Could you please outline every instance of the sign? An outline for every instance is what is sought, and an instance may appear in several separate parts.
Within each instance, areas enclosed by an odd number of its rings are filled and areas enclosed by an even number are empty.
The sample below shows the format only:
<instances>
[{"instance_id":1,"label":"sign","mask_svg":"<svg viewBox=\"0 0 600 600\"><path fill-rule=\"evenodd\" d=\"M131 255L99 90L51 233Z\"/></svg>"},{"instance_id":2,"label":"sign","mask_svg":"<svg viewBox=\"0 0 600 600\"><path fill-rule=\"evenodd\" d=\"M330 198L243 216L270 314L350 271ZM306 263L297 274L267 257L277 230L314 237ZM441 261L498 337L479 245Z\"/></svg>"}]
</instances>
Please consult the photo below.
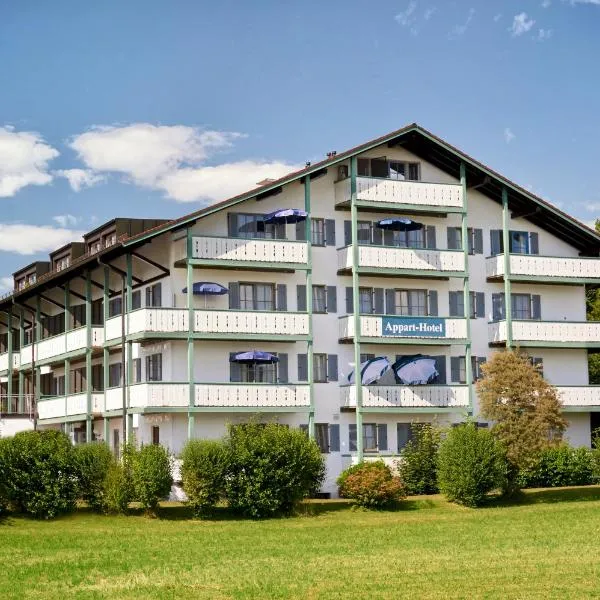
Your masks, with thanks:
<instances>
[{"instance_id":1,"label":"sign","mask_svg":"<svg viewBox=\"0 0 600 600\"><path fill-rule=\"evenodd\" d=\"M393 337L415 337L419 338L428 337L443 338L446 336L445 319L441 318L421 317L389 316L384 316L382 319L382 335Z\"/></svg>"}]
</instances>

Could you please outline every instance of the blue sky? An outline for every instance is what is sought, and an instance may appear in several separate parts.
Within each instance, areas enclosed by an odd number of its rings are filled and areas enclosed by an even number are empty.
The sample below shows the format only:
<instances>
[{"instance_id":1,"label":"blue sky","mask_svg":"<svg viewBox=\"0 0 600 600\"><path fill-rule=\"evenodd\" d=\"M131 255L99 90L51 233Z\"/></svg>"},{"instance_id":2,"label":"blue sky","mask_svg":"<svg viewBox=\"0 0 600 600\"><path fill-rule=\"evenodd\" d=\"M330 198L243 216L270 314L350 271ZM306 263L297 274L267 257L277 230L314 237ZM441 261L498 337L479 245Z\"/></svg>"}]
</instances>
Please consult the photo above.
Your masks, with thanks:
<instances>
[{"instance_id":1,"label":"blue sky","mask_svg":"<svg viewBox=\"0 0 600 600\"><path fill-rule=\"evenodd\" d=\"M600 186L597 180L600 131L600 0L462 1L419 0L382 3L360 1L236 2L105 0L101 3L60 0L55 2L3 0L0 9L0 279L91 227L115 216L175 217L249 187L265 176L277 176L333 150L341 150L414 121L588 223L600 213Z\"/></svg>"}]
</instances>

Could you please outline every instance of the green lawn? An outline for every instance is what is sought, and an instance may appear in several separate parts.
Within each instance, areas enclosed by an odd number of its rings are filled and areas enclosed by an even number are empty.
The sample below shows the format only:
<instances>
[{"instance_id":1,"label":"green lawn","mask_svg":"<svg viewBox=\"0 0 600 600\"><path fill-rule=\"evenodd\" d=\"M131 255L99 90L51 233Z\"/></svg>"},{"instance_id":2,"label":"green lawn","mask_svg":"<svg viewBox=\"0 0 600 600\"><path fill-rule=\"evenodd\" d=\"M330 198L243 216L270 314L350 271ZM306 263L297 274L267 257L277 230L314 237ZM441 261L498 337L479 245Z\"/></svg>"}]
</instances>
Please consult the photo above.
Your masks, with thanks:
<instances>
[{"instance_id":1,"label":"green lawn","mask_svg":"<svg viewBox=\"0 0 600 600\"><path fill-rule=\"evenodd\" d=\"M186 508L172 504L162 508L162 518L151 520L138 515L126 517L103 517L84 512L46 523L11 517L0 524L0 598L288 598L585 598L600 597L600 487L528 492L522 504L473 510L450 505L438 497L408 499L399 512L355 512L342 502L309 502L302 508L307 514L287 519L256 522L231 519L225 512L213 521L189 520Z\"/></svg>"}]
</instances>

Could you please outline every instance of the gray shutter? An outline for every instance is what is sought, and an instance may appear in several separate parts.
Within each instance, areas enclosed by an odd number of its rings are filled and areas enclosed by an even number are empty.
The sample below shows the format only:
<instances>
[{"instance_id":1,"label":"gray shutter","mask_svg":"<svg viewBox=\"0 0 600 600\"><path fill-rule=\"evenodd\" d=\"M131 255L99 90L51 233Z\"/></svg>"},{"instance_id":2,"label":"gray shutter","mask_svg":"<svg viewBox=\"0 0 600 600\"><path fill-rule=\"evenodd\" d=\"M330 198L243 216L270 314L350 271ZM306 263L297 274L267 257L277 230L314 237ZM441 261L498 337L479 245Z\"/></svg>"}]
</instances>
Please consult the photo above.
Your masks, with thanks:
<instances>
[{"instance_id":1,"label":"gray shutter","mask_svg":"<svg viewBox=\"0 0 600 600\"><path fill-rule=\"evenodd\" d=\"M309 434L309 429L307 424L301 424L300 423L299 428L308 438Z\"/></svg>"},{"instance_id":2,"label":"gray shutter","mask_svg":"<svg viewBox=\"0 0 600 600\"><path fill-rule=\"evenodd\" d=\"M539 237L538 233L534 232L529 233L529 238L530 245L529 243L530 254L534 255L538 255L539 253Z\"/></svg>"},{"instance_id":3,"label":"gray shutter","mask_svg":"<svg viewBox=\"0 0 600 600\"><path fill-rule=\"evenodd\" d=\"M328 313L337 313L337 286L327 286L326 297L326 309Z\"/></svg>"},{"instance_id":4,"label":"gray shutter","mask_svg":"<svg viewBox=\"0 0 600 600\"><path fill-rule=\"evenodd\" d=\"M345 220L344 223L344 245L347 246L352 244L352 234L351 221Z\"/></svg>"},{"instance_id":5,"label":"gray shutter","mask_svg":"<svg viewBox=\"0 0 600 600\"><path fill-rule=\"evenodd\" d=\"M504 319L505 307L504 297L504 293L492 293L492 320L500 320Z\"/></svg>"},{"instance_id":6,"label":"gray shutter","mask_svg":"<svg viewBox=\"0 0 600 600\"><path fill-rule=\"evenodd\" d=\"M276 303L276 307L277 311L287 311L287 286L284 284L278 284L276 287L276 296L277 298Z\"/></svg>"},{"instance_id":7,"label":"gray shutter","mask_svg":"<svg viewBox=\"0 0 600 600\"><path fill-rule=\"evenodd\" d=\"M346 287L346 313L348 314L352 314L353 312L353 288L351 287Z\"/></svg>"},{"instance_id":8,"label":"gray shutter","mask_svg":"<svg viewBox=\"0 0 600 600\"><path fill-rule=\"evenodd\" d=\"M483 229L476 228L474 231L474 254L483 254Z\"/></svg>"},{"instance_id":9,"label":"gray shutter","mask_svg":"<svg viewBox=\"0 0 600 600\"><path fill-rule=\"evenodd\" d=\"M277 365L278 383L288 383L289 380L288 375L288 357L287 353L277 353L277 357L279 358Z\"/></svg>"},{"instance_id":10,"label":"gray shutter","mask_svg":"<svg viewBox=\"0 0 600 600\"><path fill-rule=\"evenodd\" d=\"M426 247L432 249L436 249L436 235L435 226L427 225L426 228Z\"/></svg>"},{"instance_id":11,"label":"gray shutter","mask_svg":"<svg viewBox=\"0 0 600 600\"><path fill-rule=\"evenodd\" d=\"M392 243L388 241L387 235L384 240L384 231L378 227L372 224L371 229L372 244L377 245L381 245L385 243L387 245ZM393 232L385 231L385 234L391 233Z\"/></svg>"},{"instance_id":12,"label":"gray shutter","mask_svg":"<svg viewBox=\"0 0 600 600\"><path fill-rule=\"evenodd\" d=\"M306 295L306 285L297 285L297 311L302 312L307 310Z\"/></svg>"},{"instance_id":13,"label":"gray shutter","mask_svg":"<svg viewBox=\"0 0 600 600\"><path fill-rule=\"evenodd\" d=\"M387 434L387 424L377 424L377 446L379 451L385 451L388 449Z\"/></svg>"},{"instance_id":14,"label":"gray shutter","mask_svg":"<svg viewBox=\"0 0 600 600\"><path fill-rule=\"evenodd\" d=\"M231 362L236 353L229 353L230 361L230 382L241 382L241 365L235 362Z\"/></svg>"},{"instance_id":15,"label":"gray shutter","mask_svg":"<svg viewBox=\"0 0 600 600\"><path fill-rule=\"evenodd\" d=\"M238 226L238 213L228 213L228 236L234 238L239 237Z\"/></svg>"},{"instance_id":16,"label":"gray shutter","mask_svg":"<svg viewBox=\"0 0 600 600\"><path fill-rule=\"evenodd\" d=\"M329 452L340 452L340 429L339 424L329 424Z\"/></svg>"},{"instance_id":17,"label":"gray shutter","mask_svg":"<svg viewBox=\"0 0 600 600\"><path fill-rule=\"evenodd\" d=\"M386 314L391 315L395 315L395 289L385 289L386 303Z\"/></svg>"},{"instance_id":18,"label":"gray shutter","mask_svg":"<svg viewBox=\"0 0 600 600\"><path fill-rule=\"evenodd\" d=\"M357 449L357 428L356 424L349 424L349 450L352 451L356 451Z\"/></svg>"},{"instance_id":19,"label":"gray shutter","mask_svg":"<svg viewBox=\"0 0 600 600\"><path fill-rule=\"evenodd\" d=\"M456 317L460 316L458 309L458 299L456 291L449 291L449 317Z\"/></svg>"},{"instance_id":20,"label":"gray shutter","mask_svg":"<svg viewBox=\"0 0 600 600\"><path fill-rule=\"evenodd\" d=\"M338 381L338 356L335 354L328 354L327 359L327 381Z\"/></svg>"},{"instance_id":21,"label":"gray shutter","mask_svg":"<svg viewBox=\"0 0 600 600\"><path fill-rule=\"evenodd\" d=\"M404 448L409 440L410 436L410 423L397 423L397 447L399 452Z\"/></svg>"},{"instance_id":22,"label":"gray shutter","mask_svg":"<svg viewBox=\"0 0 600 600\"><path fill-rule=\"evenodd\" d=\"M306 221L301 221L296 223L296 240L301 241L306 241Z\"/></svg>"},{"instance_id":23,"label":"gray shutter","mask_svg":"<svg viewBox=\"0 0 600 600\"><path fill-rule=\"evenodd\" d=\"M331 219L325 219L325 242L327 246L336 246L335 229L335 220Z\"/></svg>"},{"instance_id":24,"label":"gray shutter","mask_svg":"<svg viewBox=\"0 0 600 600\"><path fill-rule=\"evenodd\" d=\"M384 299L384 292L383 288L373 288L374 306L374 314L385 314Z\"/></svg>"},{"instance_id":25,"label":"gray shutter","mask_svg":"<svg viewBox=\"0 0 600 600\"><path fill-rule=\"evenodd\" d=\"M298 372L298 382L308 381L308 359L307 354L297 354Z\"/></svg>"},{"instance_id":26,"label":"gray shutter","mask_svg":"<svg viewBox=\"0 0 600 600\"><path fill-rule=\"evenodd\" d=\"M503 253L503 245L502 230L490 230L491 255L495 255Z\"/></svg>"},{"instance_id":27,"label":"gray shutter","mask_svg":"<svg viewBox=\"0 0 600 600\"><path fill-rule=\"evenodd\" d=\"M428 303L429 313L428 311L429 316L438 316L438 292L434 290L430 290L428 294Z\"/></svg>"},{"instance_id":28,"label":"gray shutter","mask_svg":"<svg viewBox=\"0 0 600 600\"><path fill-rule=\"evenodd\" d=\"M450 356L451 374L451 381L454 383L460 383L460 363L461 357L455 356Z\"/></svg>"},{"instance_id":29,"label":"gray shutter","mask_svg":"<svg viewBox=\"0 0 600 600\"><path fill-rule=\"evenodd\" d=\"M532 309L532 319L541 319L541 299L540 295L531 295Z\"/></svg>"},{"instance_id":30,"label":"gray shutter","mask_svg":"<svg viewBox=\"0 0 600 600\"><path fill-rule=\"evenodd\" d=\"M439 356L434 356L435 360L436 368L438 372L438 375L435 382L438 384L446 384L447 380L446 379L447 376L446 371L446 356L443 355Z\"/></svg>"},{"instance_id":31,"label":"gray shutter","mask_svg":"<svg viewBox=\"0 0 600 600\"><path fill-rule=\"evenodd\" d=\"M460 249L459 238L459 228L455 227L447 227L447 245L448 249L455 250Z\"/></svg>"},{"instance_id":32,"label":"gray shutter","mask_svg":"<svg viewBox=\"0 0 600 600\"><path fill-rule=\"evenodd\" d=\"M475 302L476 306L476 318L485 318L485 294L482 292L476 292L476 298Z\"/></svg>"}]
</instances>

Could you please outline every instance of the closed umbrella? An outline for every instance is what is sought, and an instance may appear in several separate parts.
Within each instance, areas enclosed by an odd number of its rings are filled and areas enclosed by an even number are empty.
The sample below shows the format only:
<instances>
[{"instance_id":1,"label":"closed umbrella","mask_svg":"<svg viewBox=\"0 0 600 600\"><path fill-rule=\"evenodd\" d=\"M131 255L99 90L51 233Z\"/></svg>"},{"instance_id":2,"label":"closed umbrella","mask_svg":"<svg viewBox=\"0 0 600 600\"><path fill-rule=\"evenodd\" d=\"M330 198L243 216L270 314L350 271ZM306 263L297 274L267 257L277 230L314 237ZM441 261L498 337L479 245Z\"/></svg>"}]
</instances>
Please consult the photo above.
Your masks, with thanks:
<instances>
[{"instance_id":1,"label":"closed umbrella","mask_svg":"<svg viewBox=\"0 0 600 600\"><path fill-rule=\"evenodd\" d=\"M390 218L381 220L376 223L376 226L381 229L395 231L413 231L423 229L423 223L416 222L404 217L399 217L397 218Z\"/></svg>"},{"instance_id":2,"label":"closed umbrella","mask_svg":"<svg viewBox=\"0 0 600 600\"><path fill-rule=\"evenodd\" d=\"M391 365L389 361L386 357L376 357L363 362L360 366L361 381L363 385L368 385L377 381L387 372L391 369ZM355 383L355 370L352 370L347 378L349 383Z\"/></svg>"},{"instance_id":3,"label":"closed umbrella","mask_svg":"<svg viewBox=\"0 0 600 600\"><path fill-rule=\"evenodd\" d=\"M264 217L263 222L271 224L291 224L300 222L306 220L308 213L302 210L292 208L290 209L280 209L269 214Z\"/></svg>"},{"instance_id":4,"label":"closed umbrella","mask_svg":"<svg viewBox=\"0 0 600 600\"><path fill-rule=\"evenodd\" d=\"M429 384L439 373L436 368L436 362L434 358L422 355L415 355L402 357L392 365L395 374L401 383L409 385Z\"/></svg>"}]
</instances>

